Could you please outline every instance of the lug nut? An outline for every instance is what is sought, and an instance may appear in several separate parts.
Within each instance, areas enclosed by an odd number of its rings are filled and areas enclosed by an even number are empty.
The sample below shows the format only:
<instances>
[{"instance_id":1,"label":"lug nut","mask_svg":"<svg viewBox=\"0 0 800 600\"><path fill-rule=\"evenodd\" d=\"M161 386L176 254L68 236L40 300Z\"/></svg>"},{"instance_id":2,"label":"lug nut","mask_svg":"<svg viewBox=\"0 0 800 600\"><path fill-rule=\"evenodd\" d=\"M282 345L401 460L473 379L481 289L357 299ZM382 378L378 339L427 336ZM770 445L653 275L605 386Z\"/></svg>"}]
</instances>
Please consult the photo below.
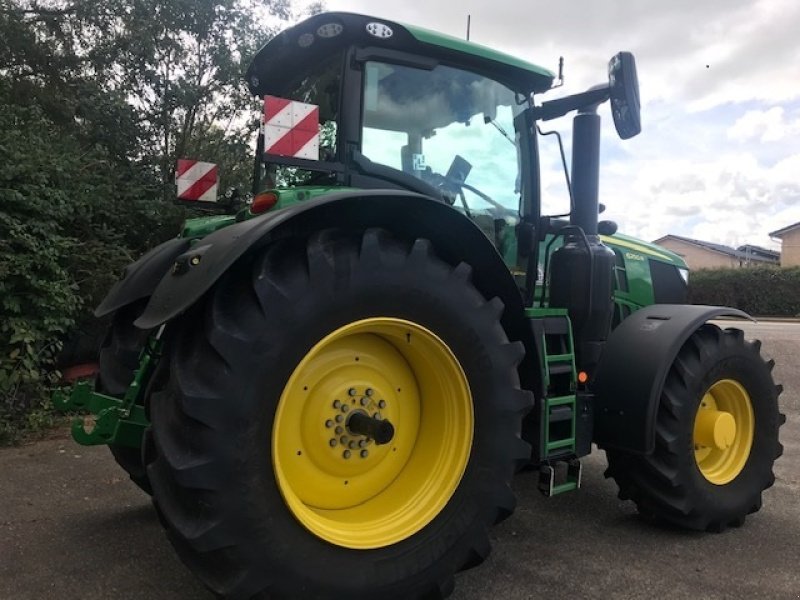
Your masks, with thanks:
<instances>
[{"instance_id":1,"label":"lug nut","mask_svg":"<svg viewBox=\"0 0 800 600\"><path fill-rule=\"evenodd\" d=\"M344 435L340 437L340 442L344 445L346 445L348 441L348 440L347 436L344 436Z\"/></svg>"},{"instance_id":2,"label":"lug nut","mask_svg":"<svg viewBox=\"0 0 800 600\"><path fill-rule=\"evenodd\" d=\"M335 447L337 444L337 440L335 439L330 439L329 444L331 447Z\"/></svg>"},{"instance_id":3,"label":"lug nut","mask_svg":"<svg viewBox=\"0 0 800 600\"><path fill-rule=\"evenodd\" d=\"M360 454L361 458L366 458L368 455L368 451L364 449L365 450L361 450Z\"/></svg>"},{"instance_id":4,"label":"lug nut","mask_svg":"<svg viewBox=\"0 0 800 600\"><path fill-rule=\"evenodd\" d=\"M341 407L341 411L344 413L348 412L349 408L349 406L345 404L344 403Z\"/></svg>"},{"instance_id":5,"label":"lug nut","mask_svg":"<svg viewBox=\"0 0 800 600\"><path fill-rule=\"evenodd\" d=\"M343 415L336 415L335 417L335 421L338 423L340 423L342 422L344 418Z\"/></svg>"},{"instance_id":6,"label":"lug nut","mask_svg":"<svg viewBox=\"0 0 800 600\"><path fill-rule=\"evenodd\" d=\"M341 403L339 403L341 402L337 399L333 401L333 408L337 409L339 408Z\"/></svg>"},{"instance_id":7,"label":"lug nut","mask_svg":"<svg viewBox=\"0 0 800 600\"><path fill-rule=\"evenodd\" d=\"M330 420L326 420L325 425L326 428L331 428L333 425L333 421L329 419Z\"/></svg>"},{"instance_id":8,"label":"lug nut","mask_svg":"<svg viewBox=\"0 0 800 600\"><path fill-rule=\"evenodd\" d=\"M359 441L359 447L363 448L367 446L368 441L363 439Z\"/></svg>"},{"instance_id":9,"label":"lug nut","mask_svg":"<svg viewBox=\"0 0 800 600\"><path fill-rule=\"evenodd\" d=\"M349 394L347 395L353 396L357 395L357 390L354 388L350 388L347 393Z\"/></svg>"},{"instance_id":10,"label":"lug nut","mask_svg":"<svg viewBox=\"0 0 800 600\"><path fill-rule=\"evenodd\" d=\"M374 419L378 419L380 416L378 412L374 412L372 416Z\"/></svg>"},{"instance_id":11,"label":"lug nut","mask_svg":"<svg viewBox=\"0 0 800 600\"><path fill-rule=\"evenodd\" d=\"M338 434L342 434L344 430L343 431L343 427L339 426L338 425L335 429L335 433Z\"/></svg>"},{"instance_id":12,"label":"lug nut","mask_svg":"<svg viewBox=\"0 0 800 600\"><path fill-rule=\"evenodd\" d=\"M365 391L365 392L367 396L371 396L373 395L373 391L371 388L367 388Z\"/></svg>"},{"instance_id":13,"label":"lug nut","mask_svg":"<svg viewBox=\"0 0 800 600\"><path fill-rule=\"evenodd\" d=\"M357 445L355 441L350 441L348 445L350 449L355 449Z\"/></svg>"},{"instance_id":14,"label":"lug nut","mask_svg":"<svg viewBox=\"0 0 800 600\"><path fill-rule=\"evenodd\" d=\"M386 407L386 403L383 399L379 401L378 405L380 409L382 409Z\"/></svg>"},{"instance_id":15,"label":"lug nut","mask_svg":"<svg viewBox=\"0 0 800 600\"><path fill-rule=\"evenodd\" d=\"M350 450L346 450L343 452L343 456L345 459L349 459L351 455L351 454Z\"/></svg>"},{"instance_id":16,"label":"lug nut","mask_svg":"<svg viewBox=\"0 0 800 600\"><path fill-rule=\"evenodd\" d=\"M368 398L366 397L362 397L360 401L361 406L366 406L368 402Z\"/></svg>"}]
</instances>

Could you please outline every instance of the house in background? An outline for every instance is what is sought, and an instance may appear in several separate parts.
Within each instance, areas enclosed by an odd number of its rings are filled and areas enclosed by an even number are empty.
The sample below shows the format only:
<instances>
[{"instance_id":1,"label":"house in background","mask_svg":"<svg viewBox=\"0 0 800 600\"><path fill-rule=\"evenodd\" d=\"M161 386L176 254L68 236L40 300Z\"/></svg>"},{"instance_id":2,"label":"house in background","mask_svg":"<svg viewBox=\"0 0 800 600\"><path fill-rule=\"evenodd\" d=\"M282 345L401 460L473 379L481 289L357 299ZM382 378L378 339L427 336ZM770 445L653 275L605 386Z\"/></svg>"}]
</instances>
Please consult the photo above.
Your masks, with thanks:
<instances>
[{"instance_id":1,"label":"house in background","mask_svg":"<svg viewBox=\"0 0 800 600\"><path fill-rule=\"evenodd\" d=\"M769 233L770 237L779 238L782 245L780 265L784 267L800 266L800 221L799 222Z\"/></svg>"},{"instance_id":2,"label":"house in background","mask_svg":"<svg viewBox=\"0 0 800 600\"><path fill-rule=\"evenodd\" d=\"M652 242L676 253L684 259L691 270L718 268L734 268L771 265L777 266L780 262L780 253L754 245L744 245L737 248L669 234Z\"/></svg>"}]
</instances>

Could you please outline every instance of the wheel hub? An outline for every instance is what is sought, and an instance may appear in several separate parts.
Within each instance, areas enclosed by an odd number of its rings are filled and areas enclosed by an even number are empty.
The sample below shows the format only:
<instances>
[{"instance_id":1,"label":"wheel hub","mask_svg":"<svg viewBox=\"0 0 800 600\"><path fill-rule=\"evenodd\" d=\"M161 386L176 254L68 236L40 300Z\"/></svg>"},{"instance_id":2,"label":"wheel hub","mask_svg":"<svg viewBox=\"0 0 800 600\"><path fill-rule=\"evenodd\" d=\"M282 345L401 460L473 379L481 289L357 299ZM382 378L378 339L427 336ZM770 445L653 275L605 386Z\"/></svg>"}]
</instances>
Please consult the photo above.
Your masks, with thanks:
<instances>
[{"instance_id":1,"label":"wheel hub","mask_svg":"<svg viewBox=\"0 0 800 600\"><path fill-rule=\"evenodd\" d=\"M411 535L429 523L450 500L466 468L472 443L473 427L472 398L464 371L446 344L429 330L413 322L392 318L370 318L341 327L316 344L294 370L280 399L273 424L272 455L276 481L286 503L298 521L317 536L329 542L351 548L375 548L390 545Z\"/></svg>"},{"instance_id":2,"label":"wheel hub","mask_svg":"<svg viewBox=\"0 0 800 600\"><path fill-rule=\"evenodd\" d=\"M344 400L334 399L328 417L324 421L324 426L330 436L329 447L334 450L342 449L341 456L345 461L355 456L365 460L369 455L369 447L383 445L391 442L395 435L394 427L388 419L383 416L389 410L387 401L375 395L375 390L369 386L361 393L358 386L352 386L343 395Z\"/></svg>"},{"instance_id":3,"label":"wheel hub","mask_svg":"<svg viewBox=\"0 0 800 600\"><path fill-rule=\"evenodd\" d=\"M747 390L737 381L730 379L722 379L713 384L702 398L695 417L693 435L695 459L701 474L711 483L718 485L724 485L736 478L746 466L754 438L755 421L752 404Z\"/></svg>"},{"instance_id":4,"label":"wheel hub","mask_svg":"<svg viewBox=\"0 0 800 600\"><path fill-rule=\"evenodd\" d=\"M711 409L706 409L698 411L695 423L694 433L696 444L701 446L723 450L731 446L735 440L736 434L736 422L734 418L730 413Z\"/></svg>"}]
</instances>

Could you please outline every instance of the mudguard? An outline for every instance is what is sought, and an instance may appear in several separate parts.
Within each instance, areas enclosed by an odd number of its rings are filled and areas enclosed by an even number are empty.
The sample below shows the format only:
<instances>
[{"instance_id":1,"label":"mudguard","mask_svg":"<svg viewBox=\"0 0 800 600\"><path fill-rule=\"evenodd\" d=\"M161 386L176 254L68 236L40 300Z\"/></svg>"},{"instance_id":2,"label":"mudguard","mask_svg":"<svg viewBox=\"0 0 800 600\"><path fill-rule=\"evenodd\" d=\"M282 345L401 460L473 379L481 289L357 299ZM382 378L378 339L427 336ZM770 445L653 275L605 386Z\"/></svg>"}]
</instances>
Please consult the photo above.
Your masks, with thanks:
<instances>
[{"instance_id":1,"label":"mudguard","mask_svg":"<svg viewBox=\"0 0 800 600\"><path fill-rule=\"evenodd\" d=\"M655 424L661 392L670 367L684 343L705 322L718 316L733 316L753 320L747 313L731 308L695 305L665 304L646 307L632 314L613 331L606 343L595 375L594 442L603 448L611 448L634 453L651 453L655 447Z\"/></svg>"},{"instance_id":2,"label":"mudguard","mask_svg":"<svg viewBox=\"0 0 800 600\"><path fill-rule=\"evenodd\" d=\"M491 242L472 221L449 206L422 195L397 190L359 190L333 193L293 205L284 209L232 225L208 235L174 260L174 265L157 286L146 309L134 325L149 329L168 321L187 309L206 293L225 271L248 251L256 251L273 240L284 236L301 235L324 228L345 228L351 230L361 230L371 227L384 228L405 239L425 238L432 241L439 257L453 265L466 261L473 269L472 282L488 299L498 295L506 306L501 320L510 339L523 341L528 349L533 347L531 334L525 322L521 295L507 267Z\"/></svg>"},{"instance_id":3,"label":"mudguard","mask_svg":"<svg viewBox=\"0 0 800 600\"><path fill-rule=\"evenodd\" d=\"M173 238L153 248L136 261L125 268L122 277L112 288L94 312L95 316L99 318L109 314L139 299L151 295L158 284L173 264L176 258L189 248L190 241L186 239Z\"/></svg>"}]
</instances>

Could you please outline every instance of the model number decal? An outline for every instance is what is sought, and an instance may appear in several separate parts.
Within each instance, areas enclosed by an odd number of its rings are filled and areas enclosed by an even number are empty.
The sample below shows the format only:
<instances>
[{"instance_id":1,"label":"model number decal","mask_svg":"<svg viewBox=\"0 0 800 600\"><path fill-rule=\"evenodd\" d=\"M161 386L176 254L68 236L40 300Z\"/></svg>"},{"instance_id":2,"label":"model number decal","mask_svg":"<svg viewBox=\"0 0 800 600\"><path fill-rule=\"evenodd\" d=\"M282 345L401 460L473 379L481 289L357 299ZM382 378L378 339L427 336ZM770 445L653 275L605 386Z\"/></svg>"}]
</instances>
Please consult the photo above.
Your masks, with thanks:
<instances>
[{"instance_id":1,"label":"model number decal","mask_svg":"<svg viewBox=\"0 0 800 600\"><path fill-rule=\"evenodd\" d=\"M640 261L645 261L645 258L641 255L630 252L626 252L625 254L625 258L629 260Z\"/></svg>"}]
</instances>

